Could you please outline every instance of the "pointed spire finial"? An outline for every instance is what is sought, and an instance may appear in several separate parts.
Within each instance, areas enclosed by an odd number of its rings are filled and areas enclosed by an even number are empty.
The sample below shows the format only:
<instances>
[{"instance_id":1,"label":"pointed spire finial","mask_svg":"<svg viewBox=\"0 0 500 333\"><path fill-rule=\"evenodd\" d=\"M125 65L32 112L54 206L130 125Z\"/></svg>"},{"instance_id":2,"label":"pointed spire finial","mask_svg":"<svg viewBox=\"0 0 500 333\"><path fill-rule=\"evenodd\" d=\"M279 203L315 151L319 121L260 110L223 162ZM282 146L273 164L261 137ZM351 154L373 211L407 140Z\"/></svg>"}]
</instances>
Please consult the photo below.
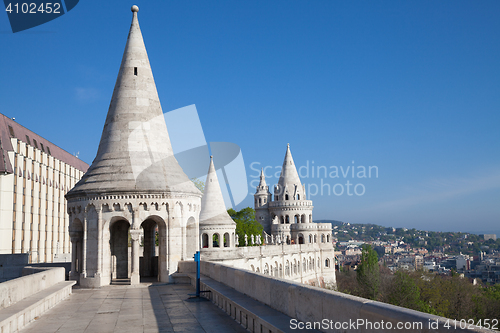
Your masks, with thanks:
<instances>
[{"instance_id":1,"label":"pointed spire finial","mask_svg":"<svg viewBox=\"0 0 500 333\"><path fill-rule=\"evenodd\" d=\"M135 13L137 13L139 11L139 7L137 5L133 5L131 8L131 11Z\"/></svg>"}]
</instances>

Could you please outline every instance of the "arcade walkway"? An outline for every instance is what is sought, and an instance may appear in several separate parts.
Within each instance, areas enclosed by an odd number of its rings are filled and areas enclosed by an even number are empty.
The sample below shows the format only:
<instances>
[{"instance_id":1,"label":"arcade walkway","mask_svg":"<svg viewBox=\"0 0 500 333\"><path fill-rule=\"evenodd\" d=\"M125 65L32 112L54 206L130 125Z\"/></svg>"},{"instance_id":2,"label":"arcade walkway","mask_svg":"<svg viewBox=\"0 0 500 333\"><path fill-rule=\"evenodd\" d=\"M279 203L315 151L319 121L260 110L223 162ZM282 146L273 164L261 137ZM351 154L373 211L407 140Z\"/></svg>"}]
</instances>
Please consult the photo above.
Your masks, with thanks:
<instances>
[{"instance_id":1,"label":"arcade walkway","mask_svg":"<svg viewBox=\"0 0 500 333\"><path fill-rule=\"evenodd\" d=\"M93 290L87 289L73 289L73 294L41 317L24 328L21 332L26 333L52 333L56 332L69 333L85 333L128 332L132 333L145 332L248 332L224 312L209 301L196 301L188 300L188 293L194 293L194 289L188 284L160 284L142 283L137 286L125 286L115 285Z\"/></svg>"}]
</instances>

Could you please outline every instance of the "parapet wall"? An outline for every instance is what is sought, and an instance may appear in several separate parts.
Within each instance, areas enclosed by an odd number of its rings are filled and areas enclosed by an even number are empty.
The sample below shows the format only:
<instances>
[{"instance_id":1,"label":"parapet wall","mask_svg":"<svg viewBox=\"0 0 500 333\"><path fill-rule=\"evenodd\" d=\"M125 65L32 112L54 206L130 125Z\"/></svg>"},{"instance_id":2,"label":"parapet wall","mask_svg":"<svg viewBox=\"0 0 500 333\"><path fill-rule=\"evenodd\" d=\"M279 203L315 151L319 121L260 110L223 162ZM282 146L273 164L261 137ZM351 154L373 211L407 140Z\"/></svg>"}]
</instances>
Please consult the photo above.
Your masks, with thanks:
<instances>
[{"instance_id":1,"label":"parapet wall","mask_svg":"<svg viewBox=\"0 0 500 333\"><path fill-rule=\"evenodd\" d=\"M441 317L399 307L317 287L310 286L243 270L212 262L201 261L201 274L209 277L257 300L301 322L291 323L291 329L298 328L302 325L315 325L314 328L324 332L456 332L493 332L487 329L471 328L460 328L460 323ZM185 270L192 270L187 264Z\"/></svg>"},{"instance_id":2,"label":"parapet wall","mask_svg":"<svg viewBox=\"0 0 500 333\"><path fill-rule=\"evenodd\" d=\"M65 281L65 269L61 267L52 268L38 267L25 267L22 271L23 276L15 279L0 283L0 309L6 308L15 303L38 292L50 287L60 282Z\"/></svg>"}]
</instances>

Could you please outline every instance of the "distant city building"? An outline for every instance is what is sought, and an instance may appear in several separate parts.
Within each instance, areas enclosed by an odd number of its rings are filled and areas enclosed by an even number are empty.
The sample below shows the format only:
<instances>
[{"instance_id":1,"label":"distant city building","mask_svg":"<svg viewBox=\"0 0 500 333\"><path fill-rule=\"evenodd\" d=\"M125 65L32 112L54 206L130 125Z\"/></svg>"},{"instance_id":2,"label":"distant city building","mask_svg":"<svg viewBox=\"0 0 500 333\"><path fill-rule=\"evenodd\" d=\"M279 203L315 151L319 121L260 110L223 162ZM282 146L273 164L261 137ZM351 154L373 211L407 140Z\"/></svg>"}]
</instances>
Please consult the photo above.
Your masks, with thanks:
<instances>
[{"instance_id":1,"label":"distant city building","mask_svg":"<svg viewBox=\"0 0 500 333\"><path fill-rule=\"evenodd\" d=\"M492 239L492 240L496 241L497 237L497 235L495 234L486 234L482 235L485 241L488 240Z\"/></svg>"},{"instance_id":2,"label":"distant city building","mask_svg":"<svg viewBox=\"0 0 500 333\"><path fill-rule=\"evenodd\" d=\"M77 183L89 166L84 162L2 114L0 114L0 254L29 253L29 262L35 263L40 262L67 261L70 251L70 242L68 230L68 217L64 195Z\"/></svg>"}]
</instances>

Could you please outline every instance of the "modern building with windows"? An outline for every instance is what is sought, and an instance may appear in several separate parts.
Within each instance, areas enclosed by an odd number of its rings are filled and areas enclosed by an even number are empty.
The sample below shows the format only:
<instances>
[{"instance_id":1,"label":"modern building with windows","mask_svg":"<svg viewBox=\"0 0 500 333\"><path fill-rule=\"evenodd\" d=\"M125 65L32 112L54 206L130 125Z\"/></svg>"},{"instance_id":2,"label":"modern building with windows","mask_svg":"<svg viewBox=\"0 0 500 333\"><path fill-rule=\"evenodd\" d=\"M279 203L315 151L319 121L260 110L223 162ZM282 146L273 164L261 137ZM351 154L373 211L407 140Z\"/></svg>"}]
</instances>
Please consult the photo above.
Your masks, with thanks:
<instances>
[{"instance_id":1,"label":"modern building with windows","mask_svg":"<svg viewBox=\"0 0 500 333\"><path fill-rule=\"evenodd\" d=\"M88 169L89 165L8 117L0 113L0 254L28 253L30 263L62 261L70 260L70 253L71 247L68 230L68 223L67 204L64 196L78 181Z\"/></svg>"}]
</instances>

